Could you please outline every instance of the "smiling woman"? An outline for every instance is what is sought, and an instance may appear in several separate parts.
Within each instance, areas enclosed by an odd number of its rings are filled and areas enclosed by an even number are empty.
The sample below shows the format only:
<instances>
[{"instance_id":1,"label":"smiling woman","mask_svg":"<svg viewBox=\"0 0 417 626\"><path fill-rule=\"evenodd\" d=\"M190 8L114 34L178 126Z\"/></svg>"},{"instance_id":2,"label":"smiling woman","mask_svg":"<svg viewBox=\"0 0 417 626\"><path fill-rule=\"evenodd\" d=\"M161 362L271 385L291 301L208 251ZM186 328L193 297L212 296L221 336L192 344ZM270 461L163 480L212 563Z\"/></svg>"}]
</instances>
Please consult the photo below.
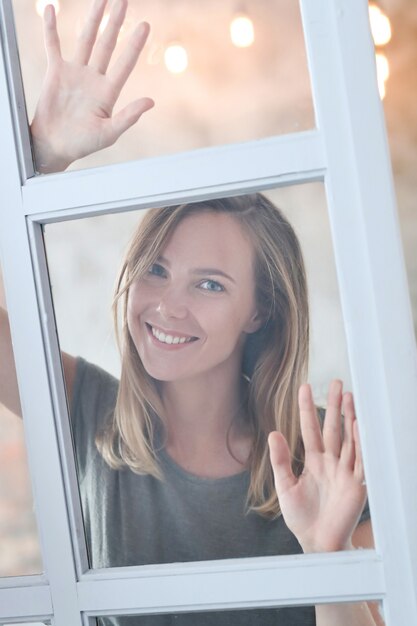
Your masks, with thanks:
<instances>
[{"instance_id":1,"label":"smiling woman","mask_svg":"<svg viewBox=\"0 0 417 626\"><path fill-rule=\"evenodd\" d=\"M137 229L125 256L114 296L114 312L121 356L120 381L83 358L63 354L86 534L92 568L342 550L372 545L363 466L353 399L338 379L330 384L326 411L318 416L309 384L305 384L309 342L308 300L304 264L298 239L287 219L264 195L254 194L149 210ZM127 9L127 0L113 2L107 27L99 34L106 1L98 0L92 6L72 63L63 62L54 11L48 6L44 20L49 69L32 126L33 145L39 171L54 173L80 157L109 145L153 105L149 98L140 98L113 115L113 107L147 40L149 25L138 25L118 62L109 65ZM279 609L273 613L273 624L313 626L371 626L375 623L365 602L355 607L341 606L297 608L291 618ZM240 624L239 615L223 620L216 615L212 624ZM102 624L123 624L103 616ZM270 613L258 623L271 624ZM5 344L11 342L3 325Z\"/></svg>"},{"instance_id":2,"label":"smiling woman","mask_svg":"<svg viewBox=\"0 0 417 626\"><path fill-rule=\"evenodd\" d=\"M114 294L114 316L121 357L120 381L83 358L63 355L87 539L92 568L351 549L353 545L370 545L369 512L365 505L362 464L351 394L343 394L341 381L332 382L322 431L309 386L305 385L309 339L308 303L305 270L298 238L282 212L261 193L149 210L138 226L125 255ZM315 624L313 606L290 613L306 625ZM280 609L263 613L266 623L280 615ZM341 405L345 412L344 435L341 428ZM115 623L101 617L102 625ZM218 613L213 624L223 623Z\"/></svg>"}]
</instances>

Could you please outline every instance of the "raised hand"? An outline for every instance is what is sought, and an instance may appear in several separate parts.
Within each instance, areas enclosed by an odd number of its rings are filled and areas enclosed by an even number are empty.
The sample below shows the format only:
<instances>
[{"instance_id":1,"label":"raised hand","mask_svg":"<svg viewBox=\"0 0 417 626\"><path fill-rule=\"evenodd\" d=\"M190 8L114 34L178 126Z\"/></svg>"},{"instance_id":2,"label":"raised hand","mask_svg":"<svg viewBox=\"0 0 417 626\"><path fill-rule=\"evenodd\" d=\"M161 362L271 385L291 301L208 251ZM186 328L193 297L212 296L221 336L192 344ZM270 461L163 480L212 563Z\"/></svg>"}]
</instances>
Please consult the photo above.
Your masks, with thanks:
<instances>
[{"instance_id":1,"label":"raised hand","mask_svg":"<svg viewBox=\"0 0 417 626\"><path fill-rule=\"evenodd\" d=\"M283 435L278 432L271 433L269 438L270 456L273 469L277 494L284 519L287 525L297 538L305 552L324 552L348 549L352 549L351 538L365 503L366 491L358 431L352 394L348 393L343 394L341 381L333 381L329 387L328 402L322 433L309 385L302 385L299 394L299 404L302 436L305 448L305 463L303 473L297 479L292 472L289 447ZM344 422L342 430L341 415L343 403Z\"/></svg>"},{"instance_id":2,"label":"raised hand","mask_svg":"<svg viewBox=\"0 0 417 626\"><path fill-rule=\"evenodd\" d=\"M149 26L146 22L137 25L120 56L109 71L108 69L127 10L127 0L114 0L111 7L109 21L103 33L98 37L99 27L105 10L106 0L93 0L90 11L78 40L72 61L66 61L62 58L54 8L51 4L46 7L44 15L44 37L48 63L47 71L31 128L37 170L43 173L63 170L72 162L84 156L113 144L123 132L136 123L142 114L153 106L153 101L149 98L142 97L132 102L113 116L113 109L123 87L136 64L149 33Z\"/></svg>"}]
</instances>

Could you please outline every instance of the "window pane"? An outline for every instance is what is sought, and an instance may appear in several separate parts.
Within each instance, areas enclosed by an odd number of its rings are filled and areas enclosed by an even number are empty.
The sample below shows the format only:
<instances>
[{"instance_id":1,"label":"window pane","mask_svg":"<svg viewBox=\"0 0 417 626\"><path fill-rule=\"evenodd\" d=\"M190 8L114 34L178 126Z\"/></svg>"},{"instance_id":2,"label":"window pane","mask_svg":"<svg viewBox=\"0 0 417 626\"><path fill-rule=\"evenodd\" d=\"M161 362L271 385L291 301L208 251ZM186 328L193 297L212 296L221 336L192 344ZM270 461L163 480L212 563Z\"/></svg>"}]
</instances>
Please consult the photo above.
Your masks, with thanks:
<instances>
[{"instance_id":1,"label":"window pane","mask_svg":"<svg viewBox=\"0 0 417 626\"><path fill-rule=\"evenodd\" d=\"M299 6L292 0L253 0L242 5L231 0L226 2L218 0L197 4L189 0L156 2L145 0L141 4L130 2L125 26L119 37L119 45L122 49L134 24L143 19L148 21L152 28L150 39L122 94L117 110L139 96L150 96L157 105L113 147L77 163L75 167L86 167L184 151L191 149L257 139L279 134L297 132L314 127L314 117ZM44 2L27 4L24 0L14 0L14 5L29 118L33 116L46 64L42 35L42 24L35 8ZM70 3L62 3L58 17L63 56L68 59L72 57L76 37L86 12L86 3L82 0L75 0ZM188 56L188 67L184 72L176 73L167 69L167 51L174 55L172 63L180 63L182 58L176 59L172 45L182 46ZM234 23L238 40L245 44L245 30L254 28L254 42L246 48L232 44L230 26L239 15L247 19Z\"/></svg>"},{"instance_id":2,"label":"window pane","mask_svg":"<svg viewBox=\"0 0 417 626\"><path fill-rule=\"evenodd\" d=\"M146 219L151 232L130 258L135 260L129 271L136 272L146 257L146 248L161 226L168 213L128 213L47 225L45 237L61 347L66 353L83 358L69 359L72 380L71 413L87 537L92 568L298 553L302 549L282 518L270 519L277 512L272 484L268 493L273 500L266 504L264 493L251 483L248 461L255 432L265 439L257 460L265 458L265 473L253 473L264 487L271 478L265 432L278 428L289 435L289 422L279 422L280 412L270 406L268 396L257 386L255 410L261 415L274 415L268 425L249 416L253 380L257 383L255 366L267 362L268 346L273 346L269 368L261 371L266 389L277 387L280 368L289 366L282 343L291 314L298 316L297 328L306 328L305 294L294 239L288 234L267 244L268 230L263 226L262 244L289 273L298 303L295 313L283 296L273 306L270 295L288 287L275 285L257 293L259 312L252 301L253 269L253 246L234 219L199 211L183 220L149 265L144 266L145 273L131 285L127 322L129 333L121 338L125 350L122 370L113 337L110 309L116 270L139 220ZM292 223L301 242L307 269L312 319L310 377L317 406L325 406L330 379L341 378L350 389L350 376L323 188L319 183L271 190L266 194ZM201 413L201 398L205 394L210 405L217 405L213 395L233 404L217 368L228 376L236 369L243 368L238 379L239 408L228 409L214 424L215 437L208 431L204 417L193 418ZM298 393L297 368L302 369L305 357L304 330L294 339L296 364L291 366L292 392L274 396L274 402L281 402ZM302 465L299 434L292 448L294 472L299 475ZM254 506L263 504L262 514L247 508L248 493ZM185 427L182 418L190 409L183 399L195 406ZM257 290L269 278L257 273ZM183 428L185 449L176 438ZM184 388L184 395L169 394ZM298 410L294 409L294 420L298 425ZM224 219L213 227L212 219ZM215 450L207 449L208 439ZM243 355L240 341L245 338ZM236 204L249 201L241 197ZM165 480L159 480L158 468ZM120 374L122 381L117 399Z\"/></svg>"},{"instance_id":3,"label":"window pane","mask_svg":"<svg viewBox=\"0 0 417 626\"><path fill-rule=\"evenodd\" d=\"M3 395L0 399L0 576L18 576L42 573L42 565L38 537L33 509L33 502L27 462L24 438L23 422L14 412L16 408L14 398L10 392L11 387L10 378L10 369L14 365L9 361L13 358L8 350L1 353L0 366L0 389L7 390L7 400ZM0 320L3 346L3 333L7 331L6 322L5 301L0 267Z\"/></svg>"}]
</instances>

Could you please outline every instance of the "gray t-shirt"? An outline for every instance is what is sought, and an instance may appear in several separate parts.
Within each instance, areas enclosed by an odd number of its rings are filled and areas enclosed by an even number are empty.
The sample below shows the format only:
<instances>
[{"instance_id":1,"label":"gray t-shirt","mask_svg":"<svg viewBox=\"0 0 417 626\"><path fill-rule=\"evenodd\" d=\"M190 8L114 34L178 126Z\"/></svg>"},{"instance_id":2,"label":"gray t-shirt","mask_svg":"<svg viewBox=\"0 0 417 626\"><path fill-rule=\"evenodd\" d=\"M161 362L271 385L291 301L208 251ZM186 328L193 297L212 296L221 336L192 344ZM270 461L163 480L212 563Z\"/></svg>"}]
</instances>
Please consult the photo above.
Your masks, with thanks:
<instances>
[{"instance_id":1,"label":"gray t-shirt","mask_svg":"<svg viewBox=\"0 0 417 626\"><path fill-rule=\"evenodd\" d=\"M78 357L71 413L87 542L92 568L259 556L296 554L302 552L299 543L284 523L282 516L275 520L267 520L253 512L245 513L245 504L250 475L246 470L234 476L216 479L206 479L194 476L181 468L163 450L159 454L159 461L164 474L163 482L149 475L137 475L129 469L113 470L105 462L94 444L95 434L115 405L118 381L103 370ZM101 618L100 624L124 626L182 626L237 625L256 624L260 626L315 626L314 607L209 613L135 617ZM362 519L369 517L368 512L364 512Z\"/></svg>"}]
</instances>

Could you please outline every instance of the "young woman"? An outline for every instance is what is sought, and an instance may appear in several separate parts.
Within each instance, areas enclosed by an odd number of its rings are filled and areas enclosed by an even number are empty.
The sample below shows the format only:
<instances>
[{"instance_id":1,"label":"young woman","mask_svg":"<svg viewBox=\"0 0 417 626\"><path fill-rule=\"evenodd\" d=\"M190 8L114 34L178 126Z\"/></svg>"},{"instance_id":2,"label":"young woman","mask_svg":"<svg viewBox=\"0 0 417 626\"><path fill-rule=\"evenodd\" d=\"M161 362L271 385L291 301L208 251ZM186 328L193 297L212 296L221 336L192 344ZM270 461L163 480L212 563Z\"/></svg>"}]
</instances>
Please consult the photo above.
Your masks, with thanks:
<instances>
[{"instance_id":1,"label":"young woman","mask_svg":"<svg viewBox=\"0 0 417 626\"><path fill-rule=\"evenodd\" d=\"M294 231L279 211L263 195L253 195L152 210L143 219L126 255L115 298L115 319L118 324L122 363L121 382L82 359L63 355L66 382L70 400L87 536L92 567L102 567L247 556L340 550L373 546L368 513L361 515L366 499L362 461L352 395L343 391L341 381L331 382L323 425L319 421L309 385L304 384L308 351L308 301L302 257ZM112 111L122 87L134 66L150 29L140 23L118 62L106 72L126 10L126 0L115 0L105 32L96 39L106 0L94 1L72 63L62 60L53 7L46 8L44 24L49 67L32 128L37 167L40 172L63 170L71 161L111 144L154 103L143 97L112 117ZM324 626L374 626L382 623L374 607L360 603L275 610L134 618L103 618L102 624L241 624ZM17 391L11 391L10 376L0 383L3 402L18 411ZM0 317L2 358L12 358L5 313Z\"/></svg>"}]
</instances>

